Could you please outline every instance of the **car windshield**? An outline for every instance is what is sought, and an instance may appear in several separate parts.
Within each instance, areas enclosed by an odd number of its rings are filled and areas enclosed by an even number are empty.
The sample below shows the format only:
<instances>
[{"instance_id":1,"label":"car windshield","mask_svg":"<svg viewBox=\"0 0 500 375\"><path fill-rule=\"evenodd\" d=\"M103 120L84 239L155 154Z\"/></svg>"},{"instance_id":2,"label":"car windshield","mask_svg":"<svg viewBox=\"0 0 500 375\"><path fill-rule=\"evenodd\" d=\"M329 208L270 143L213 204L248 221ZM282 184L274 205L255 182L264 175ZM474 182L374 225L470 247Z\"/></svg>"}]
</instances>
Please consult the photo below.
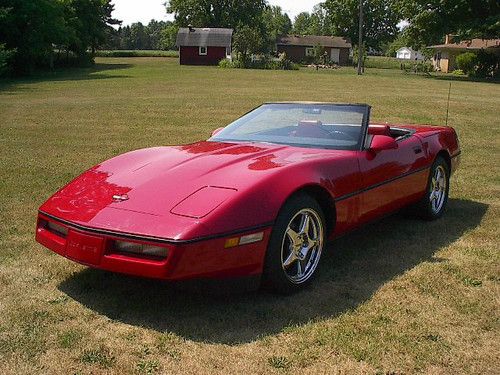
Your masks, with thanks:
<instances>
[{"instance_id":1,"label":"car windshield","mask_svg":"<svg viewBox=\"0 0 500 375\"><path fill-rule=\"evenodd\" d=\"M210 139L211 141L228 142L262 142L283 144L299 146L348 150L358 150L362 142L369 114L369 106L363 105L288 103L275 103L262 105L230 124Z\"/></svg>"}]
</instances>

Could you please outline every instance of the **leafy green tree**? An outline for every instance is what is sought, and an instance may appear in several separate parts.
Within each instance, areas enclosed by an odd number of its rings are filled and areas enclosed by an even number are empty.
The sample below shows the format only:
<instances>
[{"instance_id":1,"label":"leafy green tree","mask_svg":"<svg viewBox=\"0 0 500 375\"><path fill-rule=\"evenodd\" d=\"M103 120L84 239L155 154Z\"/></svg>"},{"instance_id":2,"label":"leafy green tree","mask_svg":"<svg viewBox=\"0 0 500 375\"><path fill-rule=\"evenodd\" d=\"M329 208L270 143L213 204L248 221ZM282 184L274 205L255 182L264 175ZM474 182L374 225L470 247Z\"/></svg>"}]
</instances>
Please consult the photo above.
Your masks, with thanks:
<instances>
[{"instance_id":1,"label":"leafy green tree","mask_svg":"<svg viewBox=\"0 0 500 375\"><path fill-rule=\"evenodd\" d=\"M141 22L136 22L138 23L133 23L130 27L131 49L138 50L147 50L151 49L151 45L150 36L147 29Z\"/></svg>"},{"instance_id":2,"label":"leafy green tree","mask_svg":"<svg viewBox=\"0 0 500 375\"><path fill-rule=\"evenodd\" d=\"M162 21L157 21L153 19L149 23L146 28L146 31L148 35L149 43L151 49L156 50L160 50L161 48L162 31L166 27L166 23Z\"/></svg>"},{"instance_id":3,"label":"leafy green tree","mask_svg":"<svg viewBox=\"0 0 500 375\"><path fill-rule=\"evenodd\" d=\"M161 32L160 47L159 49L166 50L174 50L176 47L176 39L179 27L173 23L169 22Z\"/></svg>"},{"instance_id":4,"label":"leafy green tree","mask_svg":"<svg viewBox=\"0 0 500 375\"><path fill-rule=\"evenodd\" d=\"M396 57L397 52L400 48L409 46L409 42L404 32L402 32L397 35L396 39L395 39L391 42L384 44L381 46L385 55L391 57Z\"/></svg>"},{"instance_id":5,"label":"leafy green tree","mask_svg":"<svg viewBox=\"0 0 500 375\"><path fill-rule=\"evenodd\" d=\"M500 38L500 2L496 0L466 0L454 1L432 0L393 0L403 18L408 20L409 24L405 31L412 47L417 48L443 42L444 34L456 34L459 39L472 38Z\"/></svg>"},{"instance_id":6,"label":"leafy green tree","mask_svg":"<svg viewBox=\"0 0 500 375\"><path fill-rule=\"evenodd\" d=\"M295 34L302 35L331 35L330 19L329 19L327 10L324 6L324 3L321 3L314 6L312 13L303 12L297 15L295 19L293 29Z\"/></svg>"},{"instance_id":7,"label":"leafy green tree","mask_svg":"<svg viewBox=\"0 0 500 375\"><path fill-rule=\"evenodd\" d=\"M122 22L112 18L112 14L114 7L110 0L66 0L68 7L72 10L71 26L76 32L76 41L71 47L74 52L81 56L85 54L87 47L91 49L92 57L96 49L106 41L106 29L114 25L118 25Z\"/></svg>"},{"instance_id":8,"label":"leafy green tree","mask_svg":"<svg viewBox=\"0 0 500 375\"><path fill-rule=\"evenodd\" d=\"M181 27L185 27L191 24L196 27L219 27L236 28L239 24L254 27L259 27L262 22L262 14L266 4L266 0L170 0L166 2L167 9L167 13L174 14L176 23Z\"/></svg>"},{"instance_id":9,"label":"leafy green tree","mask_svg":"<svg viewBox=\"0 0 500 375\"><path fill-rule=\"evenodd\" d=\"M248 66L250 59L250 55L255 54L259 54L265 50L265 42L261 30L245 25L241 25L237 30L233 37L233 45L236 52L237 52L238 58L243 64L244 66Z\"/></svg>"},{"instance_id":10,"label":"leafy green tree","mask_svg":"<svg viewBox=\"0 0 500 375\"><path fill-rule=\"evenodd\" d=\"M52 60L54 45L65 45L70 34L65 18L64 3L53 0L3 0L0 15L0 43L5 44L5 49L16 50L10 61L15 73L29 73L33 71L36 65L49 65Z\"/></svg>"},{"instance_id":11,"label":"leafy green tree","mask_svg":"<svg viewBox=\"0 0 500 375\"><path fill-rule=\"evenodd\" d=\"M311 15L307 12L300 12L295 18L293 25L293 33L299 35L311 35L310 32L312 22L311 21Z\"/></svg>"},{"instance_id":12,"label":"leafy green tree","mask_svg":"<svg viewBox=\"0 0 500 375\"><path fill-rule=\"evenodd\" d=\"M398 29L397 25L401 19L400 9L393 2L397 0L364 0L363 10L364 10L363 34L366 47L378 49L385 43L392 41L398 33ZM329 24L331 35L342 36L348 37L354 42L358 41L359 29L359 0L326 0L323 4Z\"/></svg>"},{"instance_id":13,"label":"leafy green tree","mask_svg":"<svg viewBox=\"0 0 500 375\"><path fill-rule=\"evenodd\" d=\"M266 6L262 14L264 26L270 43L274 44L277 38L280 36L289 34L292 28L292 23L288 15L288 14L282 12L281 7L277 6Z\"/></svg>"},{"instance_id":14,"label":"leafy green tree","mask_svg":"<svg viewBox=\"0 0 500 375\"><path fill-rule=\"evenodd\" d=\"M283 13L281 7L277 6L266 6L263 13L263 23L266 35L267 42L268 46L268 50L273 51L275 48L276 42L278 37L289 34L292 28L292 23L289 17L286 13Z\"/></svg>"},{"instance_id":15,"label":"leafy green tree","mask_svg":"<svg viewBox=\"0 0 500 375\"><path fill-rule=\"evenodd\" d=\"M311 14L309 31L311 35L331 35L331 29L330 20L328 16L328 13L322 2L319 4L315 5Z\"/></svg>"}]
</instances>

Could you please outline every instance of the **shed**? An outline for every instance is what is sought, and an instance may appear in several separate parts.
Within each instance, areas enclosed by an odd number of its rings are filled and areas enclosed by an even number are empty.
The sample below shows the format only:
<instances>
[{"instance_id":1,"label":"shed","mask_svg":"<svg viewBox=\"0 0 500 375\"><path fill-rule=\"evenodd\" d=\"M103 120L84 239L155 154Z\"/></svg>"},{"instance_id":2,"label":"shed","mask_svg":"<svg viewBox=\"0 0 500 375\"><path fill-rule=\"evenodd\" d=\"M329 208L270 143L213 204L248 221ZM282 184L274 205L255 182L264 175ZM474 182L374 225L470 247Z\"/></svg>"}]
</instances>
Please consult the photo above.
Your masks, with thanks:
<instances>
[{"instance_id":1,"label":"shed","mask_svg":"<svg viewBox=\"0 0 500 375\"><path fill-rule=\"evenodd\" d=\"M425 59L424 58L423 54L419 51L414 51L412 48L408 47L402 47L396 51L396 58L406 60L416 60L420 61Z\"/></svg>"},{"instance_id":2,"label":"shed","mask_svg":"<svg viewBox=\"0 0 500 375\"><path fill-rule=\"evenodd\" d=\"M303 62L308 62L314 55L314 48L319 45L324 48L330 60L335 63L341 65L348 65L350 52L352 47L351 42L348 38L333 36L323 36L309 35L305 36L293 35L289 35L278 38L277 43L277 52L281 53L285 52L288 58L293 61L298 63Z\"/></svg>"},{"instance_id":3,"label":"shed","mask_svg":"<svg viewBox=\"0 0 500 375\"><path fill-rule=\"evenodd\" d=\"M231 55L231 47L233 30L224 28L199 28L189 27L187 28L180 28L177 35L176 45L179 47L180 65L217 65L219 61Z\"/></svg>"}]
</instances>

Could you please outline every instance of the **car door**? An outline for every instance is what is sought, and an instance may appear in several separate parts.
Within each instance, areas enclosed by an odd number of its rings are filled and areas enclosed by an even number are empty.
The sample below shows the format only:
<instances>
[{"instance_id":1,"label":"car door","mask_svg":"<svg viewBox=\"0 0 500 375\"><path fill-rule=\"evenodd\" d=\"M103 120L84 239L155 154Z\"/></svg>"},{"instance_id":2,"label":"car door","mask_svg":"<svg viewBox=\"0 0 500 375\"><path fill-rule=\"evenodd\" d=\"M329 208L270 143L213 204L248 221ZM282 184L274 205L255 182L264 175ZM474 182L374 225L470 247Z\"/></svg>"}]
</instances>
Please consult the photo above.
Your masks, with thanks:
<instances>
[{"instance_id":1,"label":"car door","mask_svg":"<svg viewBox=\"0 0 500 375\"><path fill-rule=\"evenodd\" d=\"M413 201L417 200L425 189L429 170L425 168L426 159L422 144L418 137L412 135L397 142L398 148L383 150L375 153L368 149L361 151L358 157L362 181L362 189L359 212L359 222L366 222L394 211Z\"/></svg>"}]
</instances>

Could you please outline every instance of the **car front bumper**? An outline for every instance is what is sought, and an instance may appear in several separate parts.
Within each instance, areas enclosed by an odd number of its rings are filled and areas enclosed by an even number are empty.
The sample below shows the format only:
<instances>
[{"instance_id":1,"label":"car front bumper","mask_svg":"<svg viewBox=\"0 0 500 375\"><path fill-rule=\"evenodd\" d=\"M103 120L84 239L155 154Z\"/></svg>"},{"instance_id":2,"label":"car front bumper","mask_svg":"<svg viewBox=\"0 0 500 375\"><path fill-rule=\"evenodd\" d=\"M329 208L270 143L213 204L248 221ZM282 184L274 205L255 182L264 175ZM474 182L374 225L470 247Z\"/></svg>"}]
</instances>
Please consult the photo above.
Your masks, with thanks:
<instances>
[{"instance_id":1,"label":"car front bumper","mask_svg":"<svg viewBox=\"0 0 500 375\"><path fill-rule=\"evenodd\" d=\"M37 242L58 254L78 263L94 268L137 276L167 280L180 280L204 278L212 278L217 279L260 275L262 273L264 257L271 232L271 225L263 226L225 235L219 235L208 238L191 240L173 240L143 237L130 234L100 231L93 228L85 228L40 212L37 219L36 238ZM167 249L166 257L156 258L115 251L112 245L116 241L125 241L139 244L163 247ZM256 242L245 244L228 246L230 242L234 244L236 238L262 233L262 239ZM53 223L63 230L57 231L51 230L47 223Z\"/></svg>"}]
</instances>

